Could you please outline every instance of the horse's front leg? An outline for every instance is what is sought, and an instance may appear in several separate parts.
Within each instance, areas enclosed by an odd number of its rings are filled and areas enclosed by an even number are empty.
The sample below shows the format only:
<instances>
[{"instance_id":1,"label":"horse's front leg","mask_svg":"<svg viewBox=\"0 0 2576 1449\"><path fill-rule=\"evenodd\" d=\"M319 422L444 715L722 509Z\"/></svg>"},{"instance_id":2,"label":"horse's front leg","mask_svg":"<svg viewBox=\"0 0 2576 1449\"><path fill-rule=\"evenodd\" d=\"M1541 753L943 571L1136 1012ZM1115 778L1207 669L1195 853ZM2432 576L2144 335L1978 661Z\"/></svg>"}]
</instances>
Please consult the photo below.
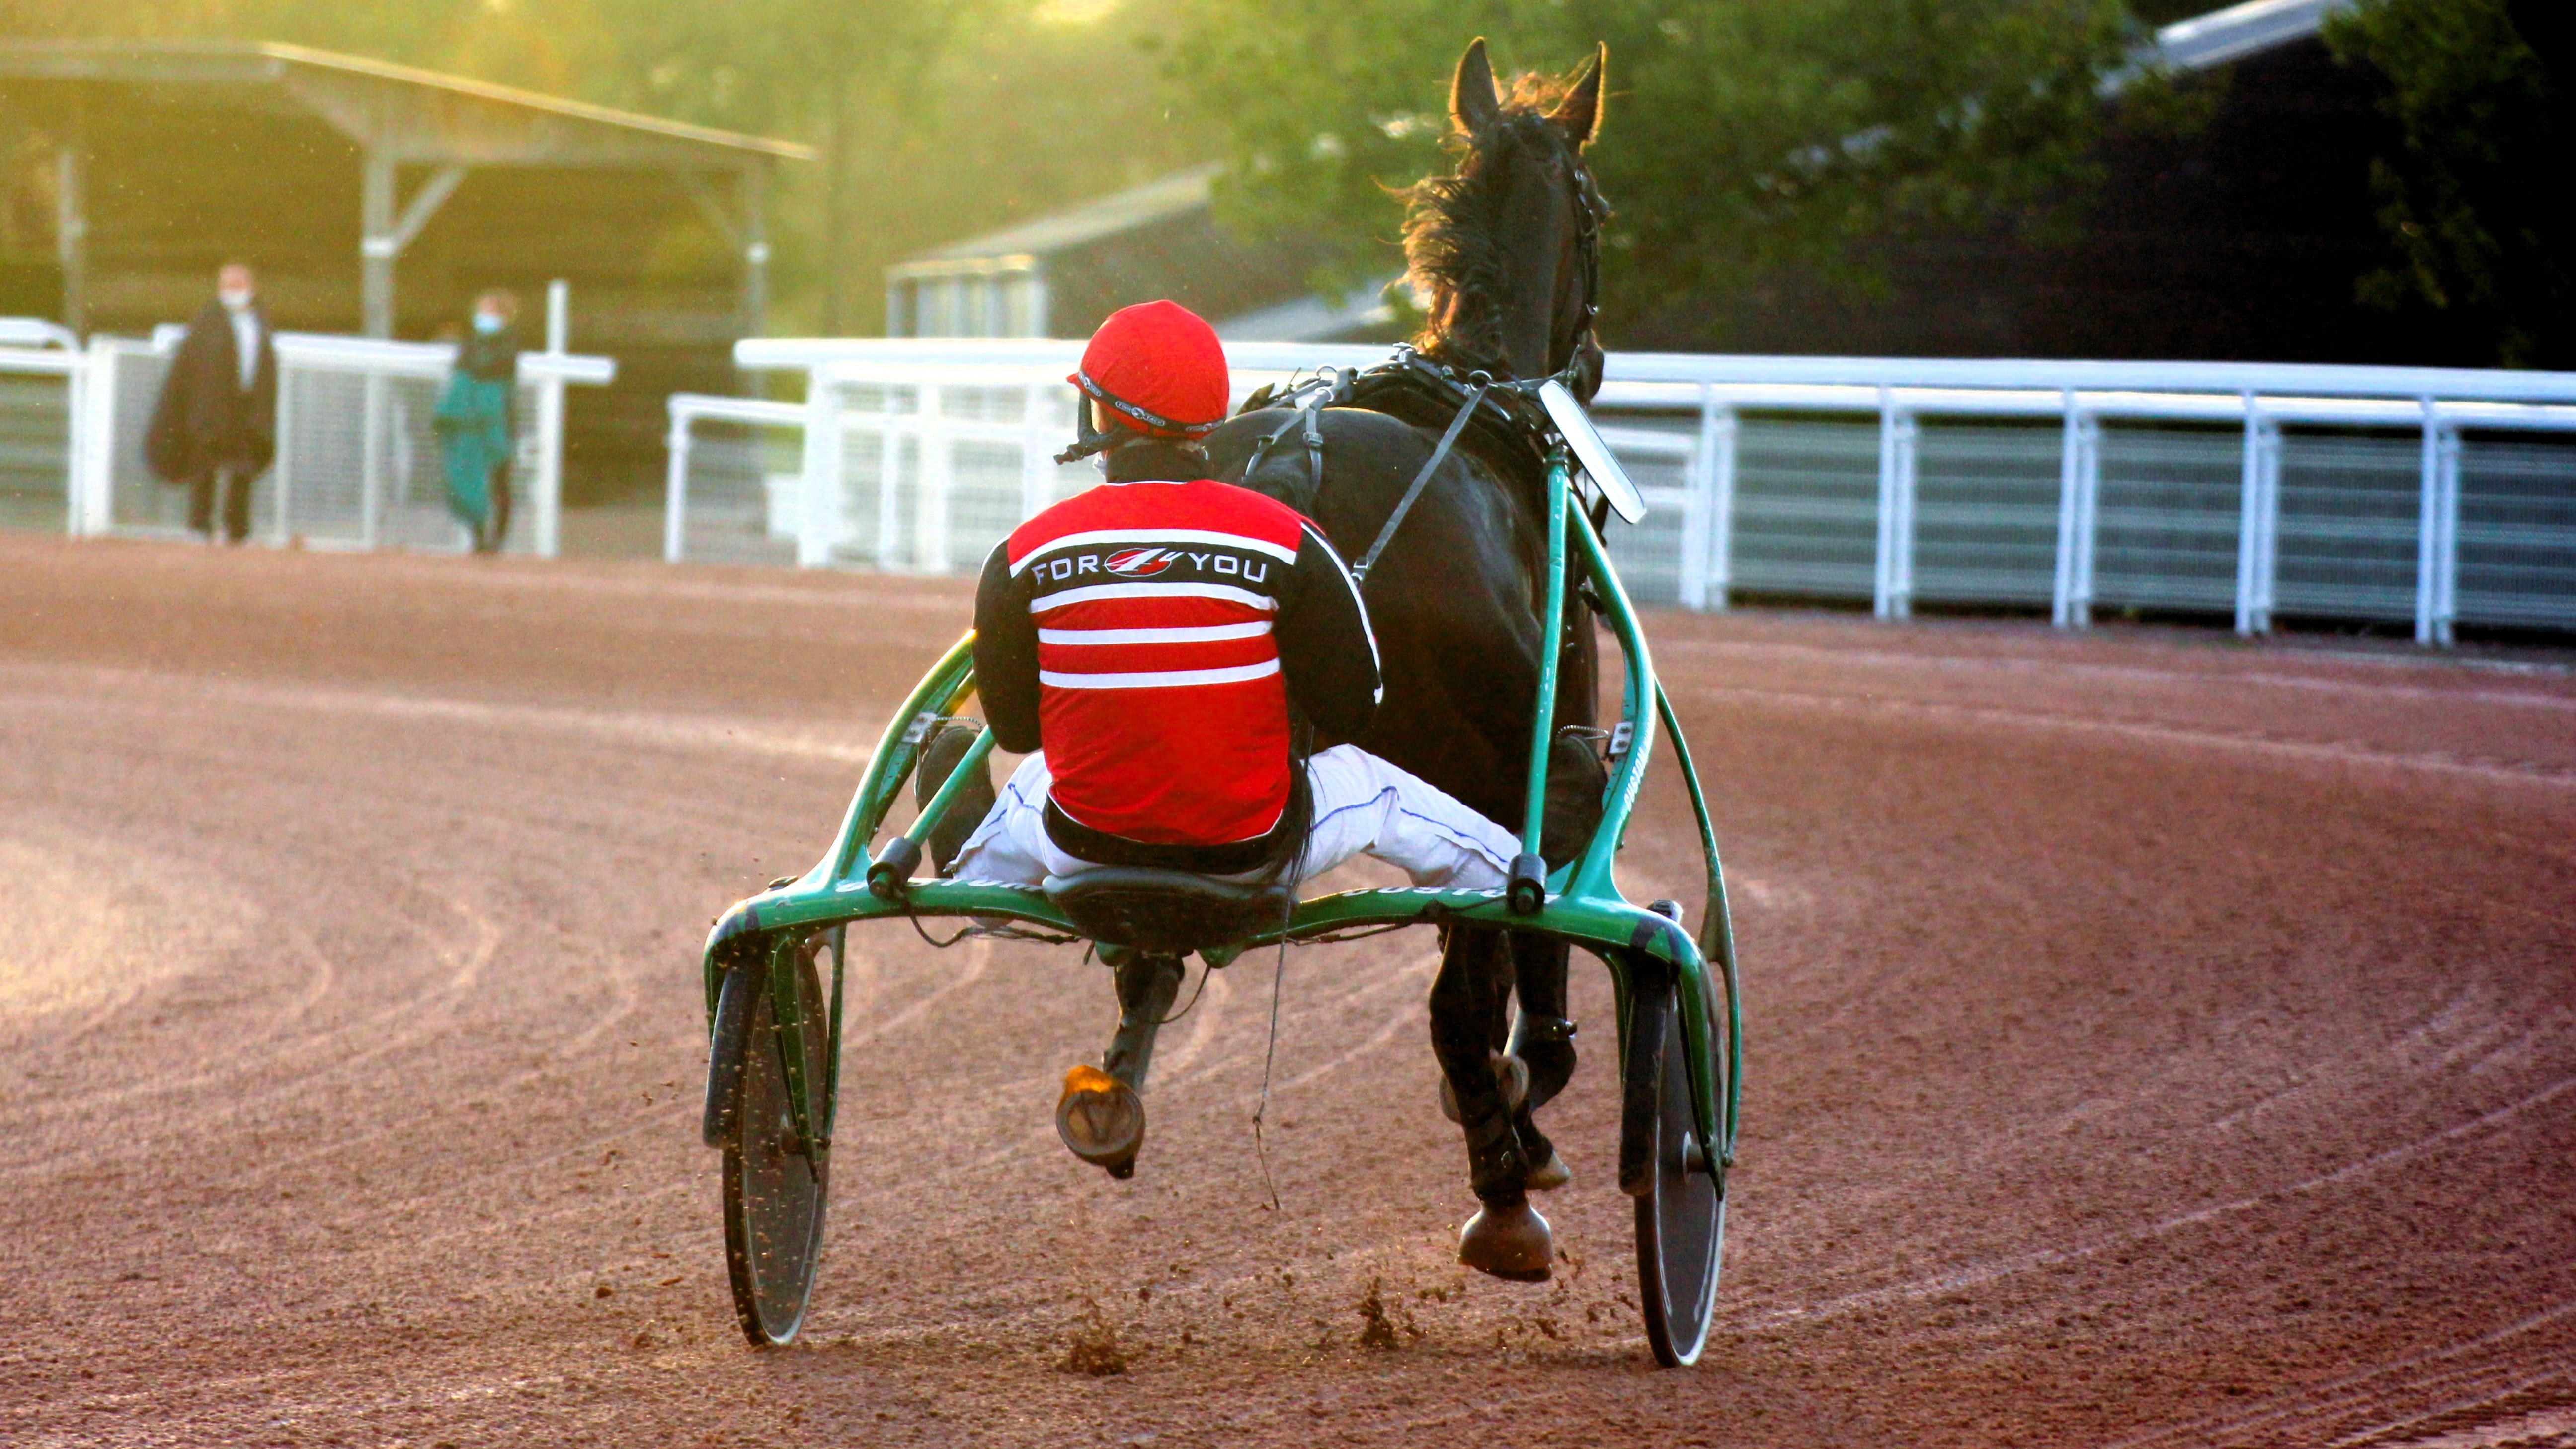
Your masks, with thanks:
<instances>
[{"instance_id":1,"label":"horse's front leg","mask_svg":"<svg viewBox=\"0 0 2576 1449\"><path fill-rule=\"evenodd\" d=\"M1528 1115L1520 1093L1511 1090L1511 1077L1495 1068L1506 1060L1494 1050L1504 1009L1513 988L1511 938L1499 931L1458 927L1446 932L1441 969L1431 991L1429 1010L1433 1050L1459 1107L1468 1152L1470 1184L1483 1206L1461 1231L1460 1262L1501 1278L1543 1282L1550 1274L1553 1255L1552 1231L1526 1198L1534 1159L1520 1128ZM1552 1161L1553 1150L1537 1143Z\"/></svg>"}]
</instances>

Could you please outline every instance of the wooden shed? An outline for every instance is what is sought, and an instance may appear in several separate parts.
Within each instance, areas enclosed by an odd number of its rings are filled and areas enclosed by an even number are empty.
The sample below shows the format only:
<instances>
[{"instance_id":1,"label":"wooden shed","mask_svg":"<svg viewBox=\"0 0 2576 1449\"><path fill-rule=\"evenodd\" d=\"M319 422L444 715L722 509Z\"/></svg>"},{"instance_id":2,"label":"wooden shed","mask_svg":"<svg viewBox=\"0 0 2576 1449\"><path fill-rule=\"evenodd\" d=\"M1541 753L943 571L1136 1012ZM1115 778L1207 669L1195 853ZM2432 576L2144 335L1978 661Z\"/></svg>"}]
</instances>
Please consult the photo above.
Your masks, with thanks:
<instances>
[{"instance_id":1,"label":"wooden shed","mask_svg":"<svg viewBox=\"0 0 2576 1449\"><path fill-rule=\"evenodd\" d=\"M256 267L273 321L284 329L421 339L462 320L474 292L498 285L533 300L552 278L572 283L575 347L620 358L619 386L582 402L571 427L573 457L603 463L656 448L663 395L680 388L730 390L729 345L763 329L769 253L765 204L775 165L812 154L798 144L693 126L392 64L273 43L0 43L0 119L33 136L52 162L7 178L13 189L50 192L59 319L77 331L140 332L189 317L210 295L215 268L233 259Z\"/></svg>"}]
</instances>

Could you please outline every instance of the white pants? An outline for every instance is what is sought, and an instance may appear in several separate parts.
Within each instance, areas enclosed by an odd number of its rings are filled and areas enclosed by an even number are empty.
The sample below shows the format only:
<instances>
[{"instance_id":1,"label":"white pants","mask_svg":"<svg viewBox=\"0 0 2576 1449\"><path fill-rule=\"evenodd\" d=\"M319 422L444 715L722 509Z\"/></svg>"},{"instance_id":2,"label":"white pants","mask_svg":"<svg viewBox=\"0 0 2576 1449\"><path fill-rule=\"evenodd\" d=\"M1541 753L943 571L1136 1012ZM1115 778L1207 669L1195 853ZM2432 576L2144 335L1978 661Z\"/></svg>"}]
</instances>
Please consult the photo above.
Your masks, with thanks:
<instances>
[{"instance_id":1,"label":"white pants","mask_svg":"<svg viewBox=\"0 0 2576 1449\"><path fill-rule=\"evenodd\" d=\"M1342 745L1317 753L1307 762L1315 817L1293 879L1301 883L1363 852L1404 870L1415 885L1478 889L1502 889L1520 844L1514 835L1423 780L1354 746ZM1061 851L1042 822L1051 776L1042 754L1028 756L1000 791L998 801L960 851L953 874L956 878L1038 886L1048 874L1062 874L1094 864Z\"/></svg>"}]
</instances>

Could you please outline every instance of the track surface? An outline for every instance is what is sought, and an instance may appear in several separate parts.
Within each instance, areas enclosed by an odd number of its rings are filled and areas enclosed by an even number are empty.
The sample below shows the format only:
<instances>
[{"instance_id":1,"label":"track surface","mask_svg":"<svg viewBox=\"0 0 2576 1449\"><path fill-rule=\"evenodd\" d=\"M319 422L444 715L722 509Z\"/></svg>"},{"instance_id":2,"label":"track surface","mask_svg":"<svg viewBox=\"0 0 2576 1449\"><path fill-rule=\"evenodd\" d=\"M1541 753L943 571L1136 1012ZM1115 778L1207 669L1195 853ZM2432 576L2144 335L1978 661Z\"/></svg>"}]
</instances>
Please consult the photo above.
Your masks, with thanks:
<instances>
[{"instance_id":1,"label":"track surface","mask_svg":"<svg viewBox=\"0 0 2576 1449\"><path fill-rule=\"evenodd\" d=\"M1422 1007L1434 949L1423 932L1289 956L1267 1208L1251 1138L1269 963L1238 964L1164 1040L1144 1170L1113 1185L1052 1143L1053 1080L1106 1037L1109 983L1066 951L988 943L939 954L891 928L858 939L844 1124L823 1287L801 1348L748 1352L726 1304L714 1158L693 1140L703 1048L695 952L716 910L820 851L880 720L963 620L959 588L863 578L207 550L3 537L0 552L0 1444L1248 1443L1890 1445L2570 1444L2576 1432L2576 678L2190 635L1750 617L1657 620L1659 656L1712 780L1736 886L1754 1058L1719 1326L1697 1371L1653 1371L1636 1320L1602 973L1578 970L1587 1069L1548 1117L1578 1180L1546 1203L1569 1259L1553 1285L1508 1286L1453 1266L1464 1152L1437 1112ZM1639 895L1679 884L1689 839L1668 796L1631 841ZM1096 1379L1057 1367L1094 1317L1115 1332L1130 1372ZM1399 1346L1358 1345L1373 1291Z\"/></svg>"}]
</instances>

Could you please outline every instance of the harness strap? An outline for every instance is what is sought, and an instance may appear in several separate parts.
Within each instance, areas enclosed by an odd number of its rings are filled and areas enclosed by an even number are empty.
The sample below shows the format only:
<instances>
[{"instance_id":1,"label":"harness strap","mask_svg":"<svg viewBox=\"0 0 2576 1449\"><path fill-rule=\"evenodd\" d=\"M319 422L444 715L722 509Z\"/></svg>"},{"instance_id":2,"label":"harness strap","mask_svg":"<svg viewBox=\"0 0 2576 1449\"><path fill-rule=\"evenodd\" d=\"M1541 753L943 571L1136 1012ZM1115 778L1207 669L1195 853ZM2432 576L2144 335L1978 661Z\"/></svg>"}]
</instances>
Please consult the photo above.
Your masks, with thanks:
<instances>
[{"instance_id":1,"label":"harness strap","mask_svg":"<svg viewBox=\"0 0 2576 1449\"><path fill-rule=\"evenodd\" d=\"M1429 459L1419 471L1369 548L1350 570L1354 583L1362 582L1395 535L1406 517L1475 414L1490 383L1482 372L1473 375L1478 379L1467 393L1465 401L1440 439Z\"/></svg>"}]
</instances>

